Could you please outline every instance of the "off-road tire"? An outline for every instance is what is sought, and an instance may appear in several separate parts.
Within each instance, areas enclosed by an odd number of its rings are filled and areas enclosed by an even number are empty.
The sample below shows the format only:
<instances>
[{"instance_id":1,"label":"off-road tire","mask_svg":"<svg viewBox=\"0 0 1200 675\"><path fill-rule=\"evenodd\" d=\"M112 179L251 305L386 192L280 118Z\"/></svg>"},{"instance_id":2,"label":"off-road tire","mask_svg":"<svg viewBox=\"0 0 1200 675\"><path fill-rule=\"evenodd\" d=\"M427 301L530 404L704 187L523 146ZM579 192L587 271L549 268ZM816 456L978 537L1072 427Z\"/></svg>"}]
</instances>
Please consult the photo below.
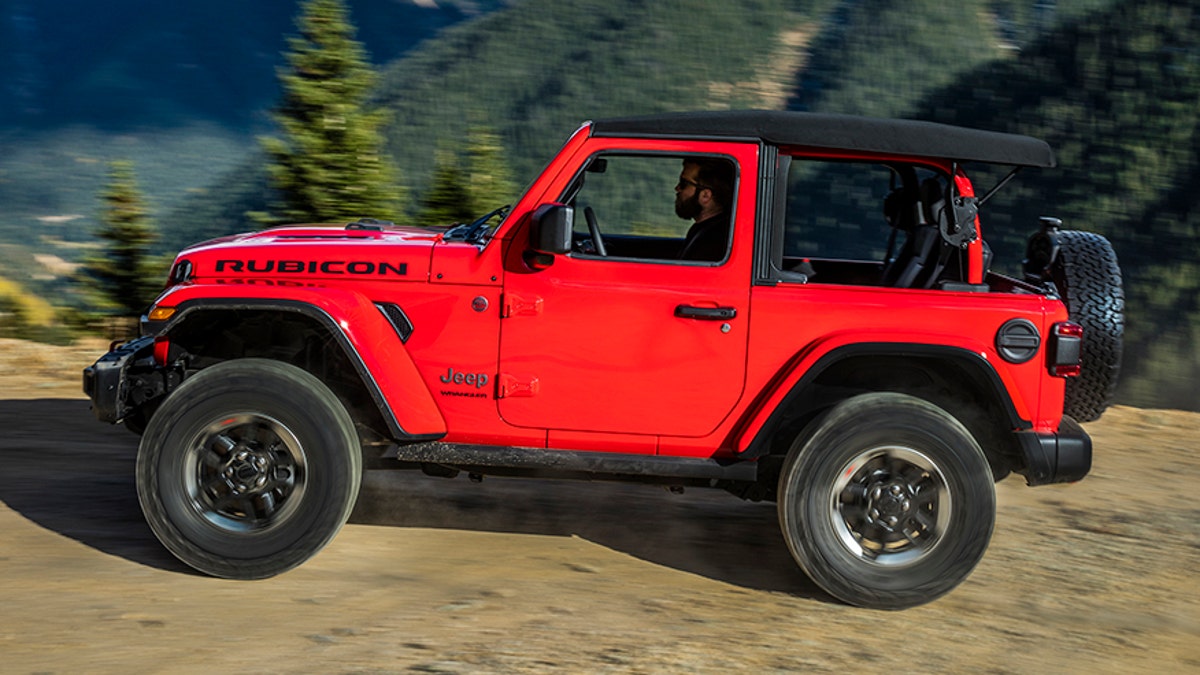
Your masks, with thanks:
<instances>
[{"instance_id":1,"label":"off-road tire","mask_svg":"<svg viewBox=\"0 0 1200 675\"><path fill-rule=\"evenodd\" d=\"M1067 306L1070 319L1084 328L1081 358L1081 375L1067 380L1063 412L1080 422L1093 421L1099 418L1112 400L1117 383L1122 359L1124 316L1124 297L1121 274L1116 255L1110 243L1101 235L1080 231L1061 231L1056 233L1059 251L1050 269L1052 279Z\"/></svg>"},{"instance_id":2,"label":"off-road tire","mask_svg":"<svg viewBox=\"0 0 1200 675\"><path fill-rule=\"evenodd\" d=\"M204 573L224 578L257 579L276 575L305 562L328 543L344 523L355 503L361 478L361 452L351 417L334 393L316 377L292 365L266 359L240 359L214 365L185 380L151 418L140 445L137 461L137 492L146 520L162 544L184 563Z\"/></svg>"},{"instance_id":3,"label":"off-road tire","mask_svg":"<svg viewBox=\"0 0 1200 675\"><path fill-rule=\"evenodd\" d=\"M779 478L778 513L782 532L795 561L816 584L829 594L849 604L878 609L901 609L928 602L952 590L968 576L985 553L993 529L996 506L992 474L980 446L961 423L944 410L920 398L895 393L869 393L845 400L809 424L792 445Z\"/></svg>"}]
</instances>

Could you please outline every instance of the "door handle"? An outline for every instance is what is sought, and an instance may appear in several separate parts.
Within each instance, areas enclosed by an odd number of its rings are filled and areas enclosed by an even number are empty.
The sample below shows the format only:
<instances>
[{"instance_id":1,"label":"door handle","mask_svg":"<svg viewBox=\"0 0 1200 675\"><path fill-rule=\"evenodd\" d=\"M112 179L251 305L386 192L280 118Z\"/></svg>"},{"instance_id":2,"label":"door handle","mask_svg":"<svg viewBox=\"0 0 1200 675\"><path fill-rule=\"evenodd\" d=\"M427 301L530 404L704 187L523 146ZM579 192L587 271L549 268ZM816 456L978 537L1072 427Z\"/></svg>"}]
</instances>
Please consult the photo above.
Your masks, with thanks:
<instances>
[{"instance_id":1,"label":"door handle","mask_svg":"<svg viewBox=\"0 0 1200 675\"><path fill-rule=\"evenodd\" d=\"M684 304L676 305L674 313L676 317L704 320L720 321L732 319L736 317L736 308L732 307L702 307Z\"/></svg>"}]
</instances>

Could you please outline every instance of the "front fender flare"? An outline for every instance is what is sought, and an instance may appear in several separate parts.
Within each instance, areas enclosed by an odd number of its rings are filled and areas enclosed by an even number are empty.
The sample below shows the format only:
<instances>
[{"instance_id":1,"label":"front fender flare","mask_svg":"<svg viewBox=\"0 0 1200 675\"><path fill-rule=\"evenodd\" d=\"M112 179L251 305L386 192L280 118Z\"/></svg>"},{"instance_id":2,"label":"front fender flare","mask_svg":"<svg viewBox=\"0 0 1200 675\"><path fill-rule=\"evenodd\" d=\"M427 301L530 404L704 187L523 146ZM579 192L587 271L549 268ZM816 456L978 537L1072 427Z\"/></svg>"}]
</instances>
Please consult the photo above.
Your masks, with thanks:
<instances>
[{"instance_id":1,"label":"front fender flare","mask_svg":"<svg viewBox=\"0 0 1200 675\"><path fill-rule=\"evenodd\" d=\"M172 330L200 312L243 309L300 313L322 325L340 346L367 390L394 438L407 441L424 441L438 439L447 432L446 423L396 329L379 308L361 294L343 290L289 288L287 297L278 297L255 287L253 295L231 294L215 297L209 292L201 296L194 286L160 298L158 306L172 305L177 310L157 335L169 336Z\"/></svg>"}]
</instances>

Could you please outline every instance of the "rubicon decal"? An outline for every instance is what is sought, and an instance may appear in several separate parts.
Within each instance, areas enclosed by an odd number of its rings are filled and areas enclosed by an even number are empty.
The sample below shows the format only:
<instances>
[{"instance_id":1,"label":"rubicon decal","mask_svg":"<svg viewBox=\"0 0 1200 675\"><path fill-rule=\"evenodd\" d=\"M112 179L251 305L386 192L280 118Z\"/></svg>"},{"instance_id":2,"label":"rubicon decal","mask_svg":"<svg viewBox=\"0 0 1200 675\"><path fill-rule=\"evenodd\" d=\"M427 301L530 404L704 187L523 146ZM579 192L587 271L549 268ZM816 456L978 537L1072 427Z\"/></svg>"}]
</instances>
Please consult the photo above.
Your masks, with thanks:
<instances>
[{"instance_id":1,"label":"rubicon decal","mask_svg":"<svg viewBox=\"0 0 1200 675\"><path fill-rule=\"evenodd\" d=\"M308 260L292 260L222 259L215 262L215 273L256 273L349 275L368 276L407 276L407 263L398 263L383 261Z\"/></svg>"}]
</instances>

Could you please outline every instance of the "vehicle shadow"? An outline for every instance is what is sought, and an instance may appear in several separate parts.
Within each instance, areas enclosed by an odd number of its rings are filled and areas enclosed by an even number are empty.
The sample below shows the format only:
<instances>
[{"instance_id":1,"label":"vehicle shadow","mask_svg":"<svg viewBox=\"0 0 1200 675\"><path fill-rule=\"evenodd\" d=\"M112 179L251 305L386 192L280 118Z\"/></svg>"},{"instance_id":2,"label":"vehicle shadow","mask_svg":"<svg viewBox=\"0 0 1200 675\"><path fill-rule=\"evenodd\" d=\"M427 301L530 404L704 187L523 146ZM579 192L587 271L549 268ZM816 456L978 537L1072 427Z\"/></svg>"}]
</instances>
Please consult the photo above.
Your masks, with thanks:
<instances>
[{"instance_id":1,"label":"vehicle shadow","mask_svg":"<svg viewBox=\"0 0 1200 675\"><path fill-rule=\"evenodd\" d=\"M607 482L490 478L477 485L464 476L451 480L409 471L367 471L350 523L577 537L645 561L743 587L829 600L795 565L778 530L774 503L746 503L720 490L692 489L675 496L661 487ZM134 475L138 438L121 427L97 423L90 413L87 400L42 399L0 401L0 501L28 520L105 553L159 569L195 574L161 546L143 519L137 499Z\"/></svg>"},{"instance_id":2,"label":"vehicle shadow","mask_svg":"<svg viewBox=\"0 0 1200 675\"><path fill-rule=\"evenodd\" d=\"M34 400L0 400L0 500L11 509L40 526L101 551L159 569L184 572L191 571L162 547L143 519L138 502L134 478L137 437L121 427L98 423L90 412L88 400L62 399L38 399Z\"/></svg>"},{"instance_id":3,"label":"vehicle shadow","mask_svg":"<svg viewBox=\"0 0 1200 675\"><path fill-rule=\"evenodd\" d=\"M780 592L836 603L809 581L791 557L778 526L775 503L748 503L723 491L690 487L684 494L673 494L659 486L600 481L548 480L486 477L480 484L468 481L464 473L455 479L433 478L413 471L370 471L365 475L360 496L349 522L363 524L577 537L648 562L750 589Z\"/></svg>"}]
</instances>

